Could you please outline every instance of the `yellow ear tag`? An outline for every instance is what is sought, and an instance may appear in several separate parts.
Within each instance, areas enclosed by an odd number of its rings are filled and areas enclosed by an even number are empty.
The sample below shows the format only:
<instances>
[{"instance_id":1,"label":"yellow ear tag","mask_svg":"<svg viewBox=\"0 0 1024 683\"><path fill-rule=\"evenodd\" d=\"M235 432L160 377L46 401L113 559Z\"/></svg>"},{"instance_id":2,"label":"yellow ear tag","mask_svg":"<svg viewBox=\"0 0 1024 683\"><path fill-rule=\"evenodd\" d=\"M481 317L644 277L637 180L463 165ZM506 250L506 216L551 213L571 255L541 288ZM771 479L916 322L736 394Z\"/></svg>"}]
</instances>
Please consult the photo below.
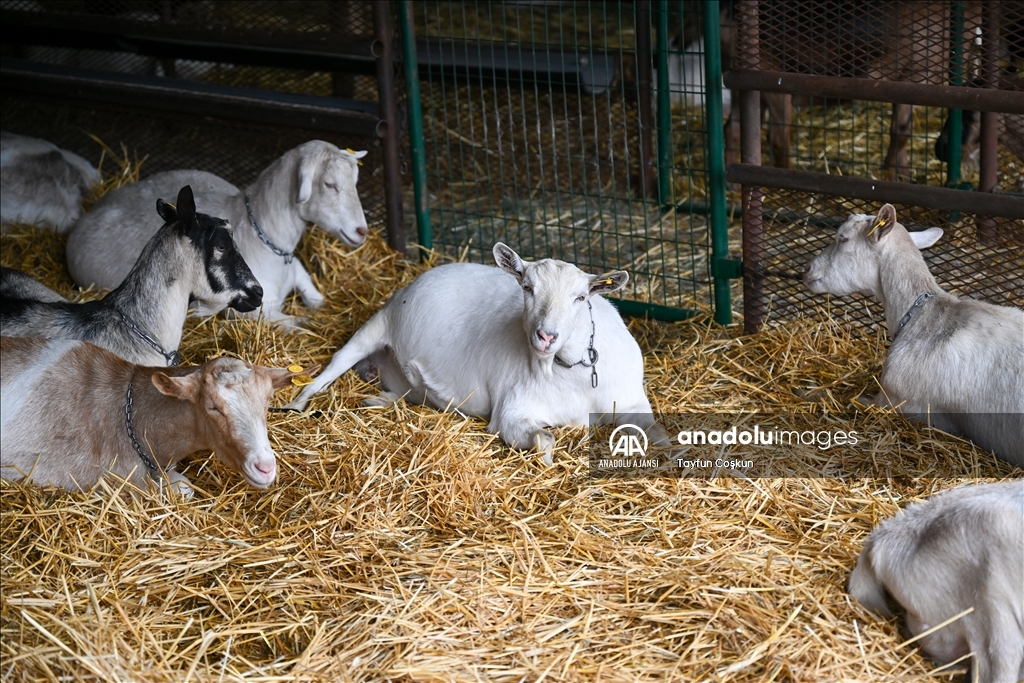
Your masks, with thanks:
<instances>
[{"instance_id":1,"label":"yellow ear tag","mask_svg":"<svg viewBox=\"0 0 1024 683\"><path fill-rule=\"evenodd\" d=\"M350 148L346 148L346 150L345 151L349 153L354 157L356 156L356 151ZM357 163L358 167L363 165L362 161L357 159Z\"/></svg>"},{"instance_id":2,"label":"yellow ear tag","mask_svg":"<svg viewBox=\"0 0 1024 683\"><path fill-rule=\"evenodd\" d=\"M605 280L605 284L608 285L612 285L613 283L613 279L609 278Z\"/></svg>"},{"instance_id":3,"label":"yellow ear tag","mask_svg":"<svg viewBox=\"0 0 1024 683\"><path fill-rule=\"evenodd\" d=\"M302 372L303 368L302 366L297 364L289 365L287 369L291 372L296 373Z\"/></svg>"},{"instance_id":4,"label":"yellow ear tag","mask_svg":"<svg viewBox=\"0 0 1024 683\"><path fill-rule=\"evenodd\" d=\"M870 236L880 227L884 227L887 222L885 219L879 219L876 223L871 229L868 233L868 236Z\"/></svg>"},{"instance_id":5,"label":"yellow ear tag","mask_svg":"<svg viewBox=\"0 0 1024 683\"><path fill-rule=\"evenodd\" d=\"M314 380L311 376L307 375L296 375L291 378L291 383L296 386L303 386L307 385L312 384Z\"/></svg>"}]
</instances>

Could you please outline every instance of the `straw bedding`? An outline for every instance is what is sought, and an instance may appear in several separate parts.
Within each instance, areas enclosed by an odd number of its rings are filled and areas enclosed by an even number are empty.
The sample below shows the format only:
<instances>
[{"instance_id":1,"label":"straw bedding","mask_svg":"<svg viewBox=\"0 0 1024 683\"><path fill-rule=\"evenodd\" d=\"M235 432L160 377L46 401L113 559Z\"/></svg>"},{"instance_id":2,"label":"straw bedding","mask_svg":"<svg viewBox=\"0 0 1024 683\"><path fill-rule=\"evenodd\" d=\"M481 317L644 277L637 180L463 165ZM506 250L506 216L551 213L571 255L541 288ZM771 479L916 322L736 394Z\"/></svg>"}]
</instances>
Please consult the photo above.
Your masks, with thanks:
<instances>
[{"instance_id":1,"label":"straw bedding","mask_svg":"<svg viewBox=\"0 0 1024 683\"><path fill-rule=\"evenodd\" d=\"M887 412L868 412L859 419L886 436L847 457L846 470L872 473L829 478L596 480L589 477L587 430L560 428L554 466L546 469L536 454L513 451L485 431L485 422L402 403L381 410L359 404L378 390L349 372L313 402L318 414L271 413L268 430L279 459L278 484L258 492L207 454L194 455L183 470L198 491L192 500L165 499L149 491L128 495L122 482L106 481L89 493L66 493L2 481L0 644L4 681L879 681L935 681L948 677L898 641L896 622L878 621L849 599L842 588L865 536L874 525L908 502L960 483L1020 476L1020 472L954 437L926 432ZM820 315L749 337L701 321L677 324L629 321L645 353L649 394L657 410L688 412L715 410L817 411L824 424L845 424L853 397L873 387L886 351L884 341L832 322L823 307ZM302 333L283 333L255 321L190 318L181 348L188 364L226 353L271 366L325 361L393 292L425 269L391 254L377 235L355 252L315 230L303 242L301 254L329 301ZM63 265L61 237L18 227L3 236L3 265L22 267L67 296L89 298L73 289Z\"/></svg>"}]
</instances>

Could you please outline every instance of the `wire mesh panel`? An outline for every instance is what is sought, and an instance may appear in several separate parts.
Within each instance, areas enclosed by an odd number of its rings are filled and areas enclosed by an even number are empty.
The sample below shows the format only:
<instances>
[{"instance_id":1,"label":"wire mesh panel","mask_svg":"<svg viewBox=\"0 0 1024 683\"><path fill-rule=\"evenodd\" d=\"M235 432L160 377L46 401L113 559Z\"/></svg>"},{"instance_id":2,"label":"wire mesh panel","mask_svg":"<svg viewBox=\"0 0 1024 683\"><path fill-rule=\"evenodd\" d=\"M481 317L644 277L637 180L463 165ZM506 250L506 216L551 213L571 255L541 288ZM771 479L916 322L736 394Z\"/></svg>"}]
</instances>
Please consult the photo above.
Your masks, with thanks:
<instances>
[{"instance_id":1,"label":"wire mesh panel","mask_svg":"<svg viewBox=\"0 0 1024 683\"><path fill-rule=\"evenodd\" d=\"M504 240L526 257L559 257L594 272L624 268L632 276L623 297L679 310L711 305L711 237L706 212L708 189L703 44L683 43L699 33L699 3L511 2L433 2L413 3L434 247L447 257L490 263L493 243Z\"/></svg>"},{"instance_id":2,"label":"wire mesh panel","mask_svg":"<svg viewBox=\"0 0 1024 683\"><path fill-rule=\"evenodd\" d=\"M761 140L760 154L747 136L745 164L730 167L730 178L744 178L745 312L750 332L761 322L778 322L807 314L814 300L800 282L804 265L829 242L833 231L850 213L875 213L885 201L895 203L900 220L910 229L939 226L947 233L925 256L938 282L949 291L1005 305L1021 306L1024 287L1024 202L1001 197L984 200L940 186L965 180L985 190L1004 193L1024 191L1024 147L1015 131L1024 129L1024 108L1014 92L1020 90L1019 70L1024 67L1024 47L1021 43L1024 9L1023 2L852 2L848 0L782 3L739 1L735 18L738 59L726 81L762 90L760 101L770 125L764 126L749 111L743 124ZM984 103L991 114L947 113L947 107L912 105L972 101L967 88L942 88L946 85L984 88ZM874 325L882 320L879 307L866 302L842 302L842 316L859 325ZM869 102L842 99L843 91L871 98ZM952 126L954 115L963 125L959 134ZM950 150L963 154L962 169Z\"/></svg>"},{"instance_id":3,"label":"wire mesh panel","mask_svg":"<svg viewBox=\"0 0 1024 683\"><path fill-rule=\"evenodd\" d=\"M159 2L124 0L53 1L43 2L9 0L0 5L4 19L2 52L5 62L74 70L84 81L90 77L165 84L178 90L230 87L272 100L282 94L297 96L287 102L303 103L304 96L364 101L367 112L377 104L377 84L368 47L374 36L370 2L287 2L274 0L250 2ZM379 139L375 136L305 126L309 119L291 121L284 115L279 126L234 118L229 107L214 117L166 110L142 97L124 97L118 102L94 100L84 103L75 88L44 94L6 88L2 106L4 129L49 140L98 163L104 144L120 155L123 149L141 164L142 176L177 168L197 168L213 172L243 187L280 154L310 139L324 139L343 148L369 149L374 155L366 160L367 169L380 169ZM380 176L366 171L360 177L360 192L371 225L384 219ZM363 64L348 58L349 71L338 70L344 54L316 66L318 55L302 57L302 51L330 56L345 42L367 47Z\"/></svg>"}]
</instances>

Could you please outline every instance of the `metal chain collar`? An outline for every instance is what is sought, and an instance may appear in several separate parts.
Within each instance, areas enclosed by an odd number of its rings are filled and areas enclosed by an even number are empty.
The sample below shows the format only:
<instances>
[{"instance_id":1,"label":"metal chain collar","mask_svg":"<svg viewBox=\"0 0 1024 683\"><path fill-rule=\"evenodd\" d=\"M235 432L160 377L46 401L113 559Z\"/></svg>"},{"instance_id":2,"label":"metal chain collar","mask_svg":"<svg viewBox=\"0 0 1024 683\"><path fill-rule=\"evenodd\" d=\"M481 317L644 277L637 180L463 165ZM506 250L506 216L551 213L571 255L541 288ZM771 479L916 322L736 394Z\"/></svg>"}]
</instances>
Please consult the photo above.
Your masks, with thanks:
<instances>
[{"instance_id":1,"label":"metal chain collar","mask_svg":"<svg viewBox=\"0 0 1024 683\"><path fill-rule=\"evenodd\" d=\"M128 327L140 338L165 358L168 366L177 366L181 364L182 358L179 352L175 350L169 352L165 351L156 340L145 332L130 318L122 312L118 311L124 324Z\"/></svg>"},{"instance_id":2,"label":"metal chain collar","mask_svg":"<svg viewBox=\"0 0 1024 683\"><path fill-rule=\"evenodd\" d=\"M161 475L161 469L146 452L136 437L134 433L132 421L133 399L133 388L134 376L130 381L128 386L125 410L126 415L125 422L127 433L135 450L146 467L151 478L158 481Z\"/></svg>"},{"instance_id":3,"label":"metal chain collar","mask_svg":"<svg viewBox=\"0 0 1024 683\"><path fill-rule=\"evenodd\" d=\"M587 358L582 359L574 363L570 364L562 360L556 355L553 361L558 365L564 368L570 369L578 365L591 368L591 380L592 388L597 388L598 384L598 375L596 370L596 366L599 356L597 351L594 347L594 341L596 329L593 317L592 304L588 299L588 308L590 315L592 329L587 352Z\"/></svg>"},{"instance_id":4,"label":"metal chain collar","mask_svg":"<svg viewBox=\"0 0 1024 683\"><path fill-rule=\"evenodd\" d=\"M911 320L916 310L927 300L935 296L934 292L923 292L916 300L903 316L900 320L896 331L893 336L893 342L896 339L902 330Z\"/></svg>"},{"instance_id":5,"label":"metal chain collar","mask_svg":"<svg viewBox=\"0 0 1024 683\"><path fill-rule=\"evenodd\" d=\"M249 197L244 195L245 204L247 209L248 219L255 230L257 235L264 244L275 254L283 258L286 264L290 264L295 257L295 253L283 250L274 244L259 226L254 217L250 204Z\"/></svg>"}]
</instances>

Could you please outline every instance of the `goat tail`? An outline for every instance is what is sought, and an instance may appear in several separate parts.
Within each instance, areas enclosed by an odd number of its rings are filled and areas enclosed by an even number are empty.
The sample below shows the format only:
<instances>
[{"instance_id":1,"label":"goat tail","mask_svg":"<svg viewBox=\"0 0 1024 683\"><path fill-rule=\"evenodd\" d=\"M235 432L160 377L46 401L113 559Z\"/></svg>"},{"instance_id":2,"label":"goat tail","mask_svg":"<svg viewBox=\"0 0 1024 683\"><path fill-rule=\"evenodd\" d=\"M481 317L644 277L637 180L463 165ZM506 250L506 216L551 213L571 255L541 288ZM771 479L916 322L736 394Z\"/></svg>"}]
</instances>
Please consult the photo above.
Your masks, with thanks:
<instances>
[{"instance_id":1,"label":"goat tail","mask_svg":"<svg viewBox=\"0 0 1024 683\"><path fill-rule=\"evenodd\" d=\"M388 343L388 334L387 309L383 309L370 318L350 339L343 347L336 352L328 365L315 379L313 383L305 386L299 394L286 408L297 410L305 410L311 397L330 384L360 361L385 348Z\"/></svg>"},{"instance_id":2,"label":"goat tail","mask_svg":"<svg viewBox=\"0 0 1024 683\"><path fill-rule=\"evenodd\" d=\"M872 554L872 539L869 539L859 557L856 565L847 582L847 592L866 608L885 617L892 616L887 599L887 591L874 565Z\"/></svg>"}]
</instances>

